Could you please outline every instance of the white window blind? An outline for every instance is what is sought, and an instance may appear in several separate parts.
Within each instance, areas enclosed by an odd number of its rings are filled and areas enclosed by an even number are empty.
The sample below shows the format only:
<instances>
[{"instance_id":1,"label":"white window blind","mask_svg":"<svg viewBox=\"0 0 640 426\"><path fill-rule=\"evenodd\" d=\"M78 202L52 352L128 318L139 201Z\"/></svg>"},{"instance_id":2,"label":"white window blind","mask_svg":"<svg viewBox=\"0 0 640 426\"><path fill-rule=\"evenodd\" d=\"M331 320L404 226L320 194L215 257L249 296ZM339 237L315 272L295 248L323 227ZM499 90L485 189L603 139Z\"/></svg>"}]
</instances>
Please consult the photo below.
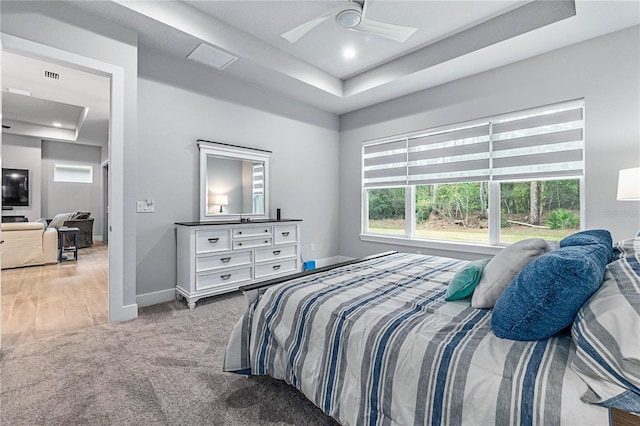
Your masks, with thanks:
<instances>
[{"instance_id":1,"label":"white window blind","mask_svg":"<svg viewBox=\"0 0 640 426\"><path fill-rule=\"evenodd\" d=\"M535 180L549 177L582 176L584 167L583 153L584 147L584 134L583 105L546 111L537 114L513 118L495 122L492 127L492 155L493 161L492 180Z\"/></svg>"},{"instance_id":2,"label":"white window blind","mask_svg":"<svg viewBox=\"0 0 640 426\"><path fill-rule=\"evenodd\" d=\"M374 186L405 185L407 182L407 139L402 139L367 145L363 146L363 162L364 182L365 186Z\"/></svg>"},{"instance_id":3,"label":"white window blind","mask_svg":"<svg viewBox=\"0 0 640 426\"><path fill-rule=\"evenodd\" d=\"M425 131L388 141L377 142L363 145L363 187L372 187L459 182L485 181L532 180L553 177L577 177L583 175L584 165L584 105L576 102L512 114L469 125L461 124L455 128L442 131Z\"/></svg>"},{"instance_id":4,"label":"white window blind","mask_svg":"<svg viewBox=\"0 0 640 426\"><path fill-rule=\"evenodd\" d=\"M410 184L427 184L434 183L476 181L487 180L489 176L489 123L483 124L415 137L408 140L408 180Z\"/></svg>"}]
</instances>

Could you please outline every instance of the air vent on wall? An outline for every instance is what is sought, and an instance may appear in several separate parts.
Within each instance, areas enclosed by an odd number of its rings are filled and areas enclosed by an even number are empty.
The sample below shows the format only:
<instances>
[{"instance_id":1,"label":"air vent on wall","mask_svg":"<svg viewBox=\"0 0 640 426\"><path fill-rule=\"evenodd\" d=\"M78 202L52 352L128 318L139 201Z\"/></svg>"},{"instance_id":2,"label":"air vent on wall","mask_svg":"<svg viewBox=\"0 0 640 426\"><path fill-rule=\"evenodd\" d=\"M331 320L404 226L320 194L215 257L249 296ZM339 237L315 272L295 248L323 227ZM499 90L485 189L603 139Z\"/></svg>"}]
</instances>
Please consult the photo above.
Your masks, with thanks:
<instances>
[{"instance_id":1,"label":"air vent on wall","mask_svg":"<svg viewBox=\"0 0 640 426\"><path fill-rule=\"evenodd\" d=\"M44 78L52 79L55 80L59 80L61 79L61 75L58 73L46 70L42 70L42 74Z\"/></svg>"}]
</instances>

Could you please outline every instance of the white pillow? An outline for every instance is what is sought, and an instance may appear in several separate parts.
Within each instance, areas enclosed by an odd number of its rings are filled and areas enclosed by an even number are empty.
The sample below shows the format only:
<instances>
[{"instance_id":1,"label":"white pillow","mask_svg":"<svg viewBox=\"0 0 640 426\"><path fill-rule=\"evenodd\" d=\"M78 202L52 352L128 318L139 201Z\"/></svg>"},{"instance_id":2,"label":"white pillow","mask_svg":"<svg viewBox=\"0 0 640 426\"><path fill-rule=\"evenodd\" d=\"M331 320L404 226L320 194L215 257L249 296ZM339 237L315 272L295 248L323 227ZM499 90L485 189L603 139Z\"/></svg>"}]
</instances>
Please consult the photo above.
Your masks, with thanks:
<instances>
[{"instance_id":1,"label":"white pillow","mask_svg":"<svg viewBox=\"0 0 640 426\"><path fill-rule=\"evenodd\" d=\"M504 290L524 267L543 254L558 247L552 243L540 238L533 238L519 241L506 247L493 257L483 270L480 281L473 294L471 306L475 308L492 308Z\"/></svg>"},{"instance_id":2,"label":"white pillow","mask_svg":"<svg viewBox=\"0 0 640 426\"><path fill-rule=\"evenodd\" d=\"M61 227L63 227L64 222L71 219L74 215L75 217L76 212L72 212L70 213L62 213L55 215L51 222L50 221L49 227L52 227L57 229Z\"/></svg>"}]
</instances>

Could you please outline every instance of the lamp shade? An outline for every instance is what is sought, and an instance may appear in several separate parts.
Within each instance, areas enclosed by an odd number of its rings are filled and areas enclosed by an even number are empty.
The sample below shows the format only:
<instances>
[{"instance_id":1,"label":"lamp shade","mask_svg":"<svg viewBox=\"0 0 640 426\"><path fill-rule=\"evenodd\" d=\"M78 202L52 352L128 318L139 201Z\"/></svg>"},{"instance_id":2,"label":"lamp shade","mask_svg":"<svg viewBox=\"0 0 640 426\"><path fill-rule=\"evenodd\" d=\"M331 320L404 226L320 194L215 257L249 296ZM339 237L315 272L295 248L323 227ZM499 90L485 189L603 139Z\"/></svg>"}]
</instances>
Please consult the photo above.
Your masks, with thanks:
<instances>
[{"instance_id":1,"label":"lamp shade","mask_svg":"<svg viewBox=\"0 0 640 426\"><path fill-rule=\"evenodd\" d=\"M228 196L226 195L216 195L215 198L214 204L217 205L223 206L224 205L228 205Z\"/></svg>"},{"instance_id":2,"label":"lamp shade","mask_svg":"<svg viewBox=\"0 0 640 426\"><path fill-rule=\"evenodd\" d=\"M640 167L634 168L620 170L617 191L617 200L622 201L629 201L640 200Z\"/></svg>"}]
</instances>

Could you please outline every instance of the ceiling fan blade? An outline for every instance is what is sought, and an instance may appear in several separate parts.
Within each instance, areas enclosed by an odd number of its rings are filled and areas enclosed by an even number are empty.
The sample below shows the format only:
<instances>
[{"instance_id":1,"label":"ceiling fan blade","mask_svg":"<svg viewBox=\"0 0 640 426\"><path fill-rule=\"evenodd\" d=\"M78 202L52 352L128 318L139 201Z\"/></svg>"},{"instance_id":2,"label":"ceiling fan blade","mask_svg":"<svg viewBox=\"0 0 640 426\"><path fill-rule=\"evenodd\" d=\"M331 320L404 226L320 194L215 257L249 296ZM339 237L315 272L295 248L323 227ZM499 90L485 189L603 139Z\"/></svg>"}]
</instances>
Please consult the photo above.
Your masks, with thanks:
<instances>
[{"instance_id":1,"label":"ceiling fan blade","mask_svg":"<svg viewBox=\"0 0 640 426\"><path fill-rule=\"evenodd\" d=\"M281 35L284 38L291 43L295 43L302 37L317 26L327 20L332 15L328 14L321 15L323 16L315 18L296 27L288 31Z\"/></svg>"},{"instance_id":2,"label":"ceiling fan blade","mask_svg":"<svg viewBox=\"0 0 640 426\"><path fill-rule=\"evenodd\" d=\"M352 29L354 30L373 34L400 42L404 42L417 31L417 28L397 25L367 19L363 17L362 22L356 27Z\"/></svg>"}]
</instances>

